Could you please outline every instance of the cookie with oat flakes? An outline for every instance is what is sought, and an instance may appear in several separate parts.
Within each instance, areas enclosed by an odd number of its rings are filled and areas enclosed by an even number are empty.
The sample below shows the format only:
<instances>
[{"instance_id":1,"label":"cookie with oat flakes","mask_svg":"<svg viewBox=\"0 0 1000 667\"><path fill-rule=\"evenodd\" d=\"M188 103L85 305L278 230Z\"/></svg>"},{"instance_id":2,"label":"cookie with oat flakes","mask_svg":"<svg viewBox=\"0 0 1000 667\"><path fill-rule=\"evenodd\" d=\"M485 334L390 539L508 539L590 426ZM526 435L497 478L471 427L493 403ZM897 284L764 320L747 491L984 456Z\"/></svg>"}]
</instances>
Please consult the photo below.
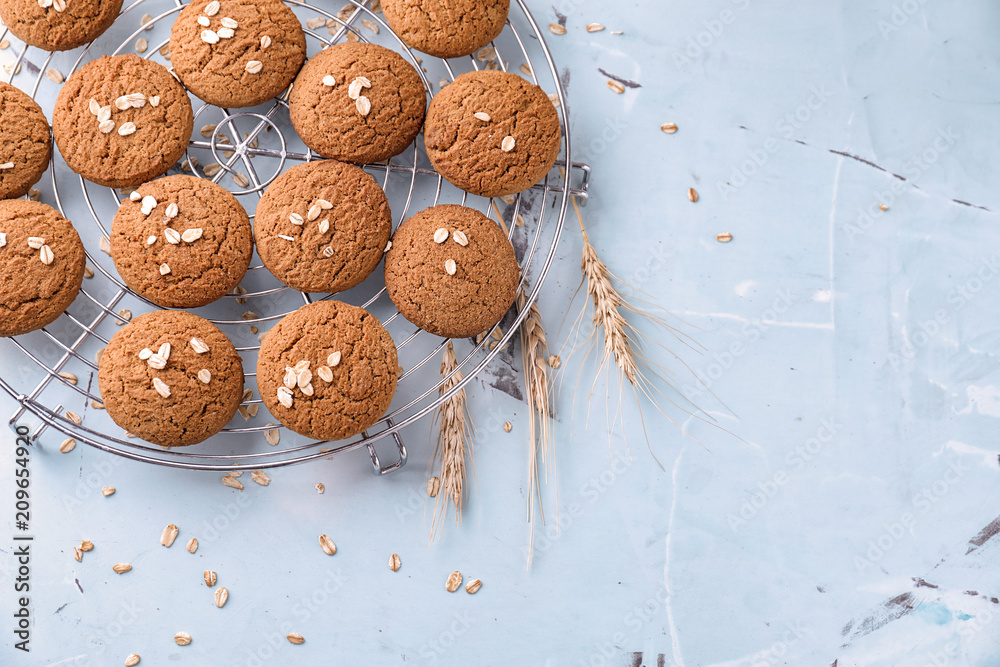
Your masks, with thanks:
<instances>
[{"instance_id":1,"label":"cookie with oat flakes","mask_svg":"<svg viewBox=\"0 0 1000 667\"><path fill-rule=\"evenodd\" d=\"M59 93L53 116L53 134L59 151L70 168L88 180L112 188L135 187L166 172L178 161L187 149L193 126L192 108L186 91L163 66L133 54L104 56L85 65L71 75Z\"/></svg>"},{"instance_id":2,"label":"cookie with oat flakes","mask_svg":"<svg viewBox=\"0 0 1000 667\"><path fill-rule=\"evenodd\" d=\"M305 36L300 23L292 11L280 0L193 0L180 12L172 27L170 41L172 66L179 78L189 90L206 102L223 108L241 108L261 104L281 94L292 82L305 60L306 54Z\"/></svg>"},{"instance_id":3,"label":"cookie with oat flakes","mask_svg":"<svg viewBox=\"0 0 1000 667\"><path fill-rule=\"evenodd\" d=\"M120 206L114 218L110 237L111 253L115 266L125 283L138 294L161 306L175 308L192 308L206 305L222 297L238 285L248 269L253 251L252 229L249 218L240 203L229 191L210 181L186 175L172 175L143 184Z\"/></svg>"},{"instance_id":4,"label":"cookie with oat flakes","mask_svg":"<svg viewBox=\"0 0 1000 667\"><path fill-rule=\"evenodd\" d=\"M408 321L433 334L450 338L471 337L490 329L501 320L514 301L521 272L512 245L496 223L475 209L454 205L438 205L418 213L400 225L393 236L392 245L385 258L385 282L390 299Z\"/></svg>"},{"instance_id":5,"label":"cookie with oat flakes","mask_svg":"<svg viewBox=\"0 0 1000 667\"><path fill-rule=\"evenodd\" d=\"M100 360L98 377L101 398L110 417L122 428L149 442L165 447L187 446L201 442L220 431L234 416L242 399L244 376L241 359L231 341L212 323L191 313L180 311L155 311L136 318L117 332L109 342Z\"/></svg>"},{"instance_id":6,"label":"cookie with oat flakes","mask_svg":"<svg viewBox=\"0 0 1000 667\"><path fill-rule=\"evenodd\" d=\"M327 48L310 58L297 77L289 98L290 119L296 131L308 147L322 156L356 164L381 161L399 154L409 146L420 132L426 110L426 95L422 80L416 69L395 52L379 45L362 43L341 43Z\"/></svg>"},{"instance_id":7,"label":"cookie with oat flakes","mask_svg":"<svg viewBox=\"0 0 1000 667\"><path fill-rule=\"evenodd\" d=\"M284 318L270 331L261 345L257 366L257 384L265 406L283 425L305 436L319 440L349 439L374 425L388 409L395 391L398 372L396 348L391 337L378 320L364 309L337 301L318 301L300 308Z\"/></svg>"}]
</instances>

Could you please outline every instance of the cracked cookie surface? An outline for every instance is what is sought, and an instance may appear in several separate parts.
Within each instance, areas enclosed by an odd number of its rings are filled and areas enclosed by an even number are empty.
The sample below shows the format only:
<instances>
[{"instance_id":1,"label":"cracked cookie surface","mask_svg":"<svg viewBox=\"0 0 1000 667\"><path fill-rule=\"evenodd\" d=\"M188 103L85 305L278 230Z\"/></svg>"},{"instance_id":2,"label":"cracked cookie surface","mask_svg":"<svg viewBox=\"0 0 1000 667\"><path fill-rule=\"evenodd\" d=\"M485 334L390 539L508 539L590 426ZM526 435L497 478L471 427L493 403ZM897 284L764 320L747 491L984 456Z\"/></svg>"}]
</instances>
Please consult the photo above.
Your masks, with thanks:
<instances>
[{"instance_id":1,"label":"cracked cookie surface","mask_svg":"<svg viewBox=\"0 0 1000 667\"><path fill-rule=\"evenodd\" d=\"M283 283L299 291L336 293L356 286L375 270L382 257L391 233L391 214L385 194L373 178L358 167L333 160L322 160L294 166L272 182L257 205L254 221L254 234L261 259L270 272Z\"/></svg>"},{"instance_id":2,"label":"cracked cookie surface","mask_svg":"<svg viewBox=\"0 0 1000 667\"><path fill-rule=\"evenodd\" d=\"M305 436L319 440L345 439L361 433L379 420L388 408L394 395L398 372L396 348L389 334L374 316L361 308L336 301L320 301L302 307L284 318L270 331L261 345L257 366L257 384L265 406L283 425ZM284 404L279 397L279 391L285 394Z\"/></svg>"},{"instance_id":3,"label":"cracked cookie surface","mask_svg":"<svg viewBox=\"0 0 1000 667\"><path fill-rule=\"evenodd\" d=\"M428 110L424 133L426 151L434 169L454 185L471 193L488 197L516 194L534 185L551 170L559 153L561 134L558 113L544 91L516 74L483 70L460 75L433 98Z\"/></svg>"},{"instance_id":4,"label":"cracked cookie surface","mask_svg":"<svg viewBox=\"0 0 1000 667\"><path fill-rule=\"evenodd\" d=\"M194 308L213 302L228 293L241 281L249 266L253 251L252 229L248 216L238 201L229 191L207 180L185 175L173 175L154 180L136 189L138 199L125 198L115 215L110 236L111 254L117 270L127 285L139 294L161 306L177 308Z\"/></svg>"},{"instance_id":5,"label":"cracked cookie surface","mask_svg":"<svg viewBox=\"0 0 1000 667\"><path fill-rule=\"evenodd\" d=\"M426 109L425 88L417 71L397 53L379 45L360 43L342 43L326 48L308 60L296 79L289 100L290 119L296 131L308 147L322 156L356 164L380 161L399 154L411 144L421 129Z\"/></svg>"},{"instance_id":6,"label":"cracked cookie surface","mask_svg":"<svg viewBox=\"0 0 1000 667\"><path fill-rule=\"evenodd\" d=\"M47 119L38 104L26 94L10 84L0 82L0 117L4 121L0 128L0 199L22 197L41 177L48 166L51 155L51 138Z\"/></svg>"},{"instance_id":7,"label":"cracked cookie surface","mask_svg":"<svg viewBox=\"0 0 1000 667\"><path fill-rule=\"evenodd\" d=\"M81 287L85 265L84 248L79 236L69 221L53 208L42 203L17 199L0 201L0 324L0 336L15 336L39 329L55 321L75 299Z\"/></svg>"},{"instance_id":8,"label":"cracked cookie surface","mask_svg":"<svg viewBox=\"0 0 1000 667\"><path fill-rule=\"evenodd\" d=\"M171 62L177 75L188 89L205 102L221 107L238 108L258 105L280 95L294 79L305 60L306 52L305 36L299 21L291 10L280 0L194 0L179 13L172 27L170 40Z\"/></svg>"},{"instance_id":9,"label":"cracked cookie surface","mask_svg":"<svg viewBox=\"0 0 1000 667\"><path fill-rule=\"evenodd\" d=\"M430 333L451 338L470 337L486 331L498 323L513 303L520 278L520 270L512 245L496 223L475 209L455 205L440 205L422 211L401 224L393 236L392 245L385 259L385 282L391 300L407 320Z\"/></svg>"},{"instance_id":10,"label":"cracked cookie surface","mask_svg":"<svg viewBox=\"0 0 1000 667\"><path fill-rule=\"evenodd\" d=\"M502 32L509 12L509 0L399 0L382 0L381 4L384 15L390 26L406 44L423 52L441 58L452 58L471 54L488 44Z\"/></svg>"},{"instance_id":11,"label":"cracked cookie surface","mask_svg":"<svg viewBox=\"0 0 1000 667\"><path fill-rule=\"evenodd\" d=\"M38 0L4 0L0 5L0 18L15 36L30 45L49 51L61 51L75 48L95 39L110 27L121 11L123 0L67 0L61 3L51 2L48 7L42 7ZM59 4L64 8L60 11L56 8Z\"/></svg>"},{"instance_id":12,"label":"cracked cookie surface","mask_svg":"<svg viewBox=\"0 0 1000 667\"><path fill-rule=\"evenodd\" d=\"M138 317L118 331L109 342L101 358L98 376L101 398L110 417L122 428L151 443L166 447L185 446L199 443L220 431L233 417L242 399L244 376L241 360L229 339L212 323L191 313L180 311L156 311ZM162 367L142 350L160 356L164 343L170 344L169 352Z\"/></svg>"},{"instance_id":13,"label":"cracked cookie surface","mask_svg":"<svg viewBox=\"0 0 1000 667\"><path fill-rule=\"evenodd\" d=\"M186 91L163 66L132 54L114 56L104 56L85 65L71 75L59 92L53 116L53 134L60 152L71 169L92 182L112 188L134 187L163 174L179 160L187 148L193 125L192 108ZM126 107L126 95L131 99Z\"/></svg>"}]
</instances>

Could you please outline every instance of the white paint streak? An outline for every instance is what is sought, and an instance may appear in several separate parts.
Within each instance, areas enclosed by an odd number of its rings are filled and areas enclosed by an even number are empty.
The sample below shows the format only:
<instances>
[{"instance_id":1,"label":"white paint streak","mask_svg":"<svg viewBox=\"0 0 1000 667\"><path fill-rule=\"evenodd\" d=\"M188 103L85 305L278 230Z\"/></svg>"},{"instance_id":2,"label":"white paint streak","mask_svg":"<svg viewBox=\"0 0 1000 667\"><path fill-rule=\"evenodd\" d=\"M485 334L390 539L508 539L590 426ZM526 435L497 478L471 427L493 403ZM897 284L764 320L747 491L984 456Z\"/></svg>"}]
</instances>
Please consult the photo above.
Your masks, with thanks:
<instances>
[{"instance_id":1,"label":"white paint streak","mask_svg":"<svg viewBox=\"0 0 1000 667\"><path fill-rule=\"evenodd\" d=\"M967 397L969 401L969 405L958 413L961 414L969 414L974 411L978 413L994 417L1000 417L1000 389L991 385L983 386L969 385L966 390Z\"/></svg>"},{"instance_id":2,"label":"white paint streak","mask_svg":"<svg viewBox=\"0 0 1000 667\"><path fill-rule=\"evenodd\" d=\"M747 323L756 322L760 322L768 327L805 328L810 329L833 330L834 326L832 322L823 323L821 322L787 322L779 320L773 320L761 321L748 318L732 313L707 313L687 310L682 312L683 315L691 317L701 317L710 318L729 319Z\"/></svg>"},{"instance_id":3,"label":"white paint streak","mask_svg":"<svg viewBox=\"0 0 1000 667\"><path fill-rule=\"evenodd\" d=\"M667 535L665 541L664 585L666 592L665 606L667 614L667 619L671 638L673 667L684 667L684 662L679 642L678 635L673 616L672 605L672 592L670 582L669 570L671 558L671 543L674 530L674 523L679 485L677 480L683 453L682 449L675 461L672 472L672 497L670 509Z\"/></svg>"},{"instance_id":4,"label":"white paint streak","mask_svg":"<svg viewBox=\"0 0 1000 667\"><path fill-rule=\"evenodd\" d=\"M742 281L735 286L734 290L737 295L741 297L745 297L754 290L756 286L756 282L750 278L746 280Z\"/></svg>"},{"instance_id":5,"label":"white paint streak","mask_svg":"<svg viewBox=\"0 0 1000 667\"><path fill-rule=\"evenodd\" d=\"M951 440L940 448L934 455L936 457L941 455L947 450L960 454L982 456L982 466L1000 470L1000 459L998 459L998 451L994 450L988 450L962 442Z\"/></svg>"}]
</instances>

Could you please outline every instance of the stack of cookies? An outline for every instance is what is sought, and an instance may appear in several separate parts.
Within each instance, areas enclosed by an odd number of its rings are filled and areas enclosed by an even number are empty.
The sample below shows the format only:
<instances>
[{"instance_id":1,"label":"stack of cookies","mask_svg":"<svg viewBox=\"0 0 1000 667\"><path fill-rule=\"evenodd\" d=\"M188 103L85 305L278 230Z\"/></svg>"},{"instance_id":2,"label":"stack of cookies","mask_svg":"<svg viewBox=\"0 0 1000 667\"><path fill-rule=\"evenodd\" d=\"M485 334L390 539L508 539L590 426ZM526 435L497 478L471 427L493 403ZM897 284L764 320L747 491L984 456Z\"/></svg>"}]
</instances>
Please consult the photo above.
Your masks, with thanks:
<instances>
[{"instance_id":1,"label":"stack of cookies","mask_svg":"<svg viewBox=\"0 0 1000 667\"><path fill-rule=\"evenodd\" d=\"M442 204L415 214L393 231L390 204L380 185L358 165L388 160L412 146L420 133L431 165L443 178L468 193L488 197L517 194L543 179L553 167L561 142L559 116L544 91L514 74L486 70L463 74L428 102L422 75L396 51L374 44L350 42L329 46L307 60L305 33L296 16L281 0L193 0L176 15L170 37L172 71L136 55L101 56L78 69L64 84L55 106L51 132L66 164L86 180L106 187L133 189L113 218L110 253L124 284L149 303L168 309L204 307L238 287L256 250L266 268L282 283L301 292L335 294L360 285L383 263L387 295L405 318L428 333L449 338L474 336L494 328L513 303L522 272L507 234L493 221L473 208ZM287 315L269 332L258 353L256 380L265 406L285 427L321 441L353 437L377 423L392 402L398 371L395 343L378 319L360 307L322 299ZM208 321L184 310L158 310L134 319L113 336L99 364L101 398L114 422L149 442L168 447L196 444L220 431L233 416L243 396L243 363L229 338ZM44 204L11 199L24 195L47 168L52 150L47 120L33 100L11 86L0 84L0 111L13 121L0 131L0 281L17 287L0 294L0 336L19 335L51 324L77 296L84 267L84 249L70 222ZM190 95L222 108L250 107L283 95L293 127L309 149L323 159L294 166L270 182L251 218L232 194L212 182L187 175L165 175L186 152L194 125ZM490 43L504 28L510 1L381 0L386 21L408 46L443 59L469 55ZM120 11L121 0L88 0L86 21L64 12L66 0L0 0L0 17L24 42L48 50L72 49L104 32Z\"/></svg>"}]
</instances>

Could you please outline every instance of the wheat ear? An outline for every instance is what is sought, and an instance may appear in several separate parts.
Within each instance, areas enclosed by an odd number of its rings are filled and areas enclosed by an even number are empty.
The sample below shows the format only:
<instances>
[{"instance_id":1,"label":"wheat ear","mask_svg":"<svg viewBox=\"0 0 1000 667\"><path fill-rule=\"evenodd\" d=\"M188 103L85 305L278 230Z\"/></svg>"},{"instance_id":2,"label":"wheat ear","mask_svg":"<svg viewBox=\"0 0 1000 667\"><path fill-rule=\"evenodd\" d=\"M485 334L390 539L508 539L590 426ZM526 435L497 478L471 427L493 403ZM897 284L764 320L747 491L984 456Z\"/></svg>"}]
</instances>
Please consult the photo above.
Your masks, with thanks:
<instances>
[{"instance_id":1,"label":"wheat ear","mask_svg":"<svg viewBox=\"0 0 1000 667\"><path fill-rule=\"evenodd\" d=\"M555 485L555 457L550 438L551 388L549 369L546 360L548 353L546 333L542 325L541 315L536 303L527 308L527 314L520 327L523 372L528 403L528 437L529 441L528 462L528 518L530 530L527 565L530 569L533 552L533 540L535 529L536 509L544 526L545 520L540 490L539 470L541 466L546 485L551 474ZM524 312L527 303L526 282L518 290L516 301L519 311Z\"/></svg>"},{"instance_id":2,"label":"wheat ear","mask_svg":"<svg viewBox=\"0 0 1000 667\"><path fill-rule=\"evenodd\" d=\"M432 467L440 460L439 478L441 482L440 492L436 496L431 531L431 542L440 536L450 505L454 506L456 524L461 523L463 504L466 493L466 457L474 467L472 436L474 429L468 410L466 391L462 388L441 404L437 411L438 436L432 460ZM444 349L440 370L444 380L438 390L439 397L446 394L459 384L463 378L454 352L453 343L449 339Z\"/></svg>"}]
</instances>

